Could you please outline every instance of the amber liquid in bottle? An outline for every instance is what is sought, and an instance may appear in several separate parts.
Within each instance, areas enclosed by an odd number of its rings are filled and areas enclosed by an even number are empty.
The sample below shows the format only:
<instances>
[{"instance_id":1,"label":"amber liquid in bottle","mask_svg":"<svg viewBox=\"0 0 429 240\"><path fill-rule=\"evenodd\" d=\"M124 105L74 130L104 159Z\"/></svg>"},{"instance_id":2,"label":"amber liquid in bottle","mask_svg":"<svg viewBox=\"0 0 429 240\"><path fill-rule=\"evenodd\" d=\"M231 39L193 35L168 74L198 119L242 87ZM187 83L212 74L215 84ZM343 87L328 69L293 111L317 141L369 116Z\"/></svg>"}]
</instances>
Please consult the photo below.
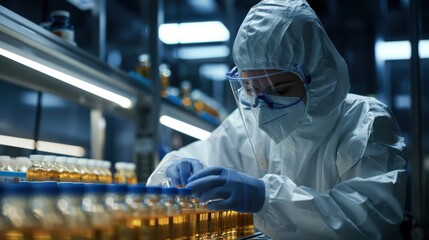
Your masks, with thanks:
<instances>
[{"instance_id":1,"label":"amber liquid in bottle","mask_svg":"<svg viewBox=\"0 0 429 240\"><path fill-rule=\"evenodd\" d=\"M119 183L123 184L127 183L127 177L119 173L115 173L114 176L114 183Z\"/></svg>"},{"instance_id":2,"label":"amber liquid in bottle","mask_svg":"<svg viewBox=\"0 0 429 240\"><path fill-rule=\"evenodd\" d=\"M69 175L69 178L71 182L79 182L81 181L81 177L80 173L74 170L72 170Z\"/></svg>"},{"instance_id":3,"label":"amber liquid in bottle","mask_svg":"<svg viewBox=\"0 0 429 240\"><path fill-rule=\"evenodd\" d=\"M32 166L27 170L27 181L44 181L46 178L46 174L45 170L40 167Z\"/></svg>"}]
</instances>

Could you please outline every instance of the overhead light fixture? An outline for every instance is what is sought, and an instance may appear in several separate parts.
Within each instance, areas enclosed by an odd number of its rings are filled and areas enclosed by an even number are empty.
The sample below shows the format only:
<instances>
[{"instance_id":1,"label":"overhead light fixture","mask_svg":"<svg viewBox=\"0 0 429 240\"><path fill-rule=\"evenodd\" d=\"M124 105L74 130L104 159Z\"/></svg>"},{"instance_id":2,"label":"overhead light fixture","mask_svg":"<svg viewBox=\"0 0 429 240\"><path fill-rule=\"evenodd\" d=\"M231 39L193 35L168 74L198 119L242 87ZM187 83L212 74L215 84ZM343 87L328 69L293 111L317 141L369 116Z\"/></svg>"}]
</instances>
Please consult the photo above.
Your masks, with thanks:
<instances>
[{"instance_id":1,"label":"overhead light fixture","mask_svg":"<svg viewBox=\"0 0 429 240\"><path fill-rule=\"evenodd\" d=\"M216 58L226 57L230 55L230 50L228 46L224 45L219 45L221 46L209 46L187 47L180 47L177 51L177 58L185 60L201 59Z\"/></svg>"},{"instance_id":2,"label":"overhead light fixture","mask_svg":"<svg viewBox=\"0 0 429 240\"><path fill-rule=\"evenodd\" d=\"M396 60L405 60L411 58L411 43L408 41L390 41L386 42L382 41L376 41L375 46L375 57L377 61ZM419 54L420 58L429 58L429 40L419 40Z\"/></svg>"},{"instance_id":3,"label":"overhead light fixture","mask_svg":"<svg viewBox=\"0 0 429 240\"><path fill-rule=\"evenodd\" d=\"M168 116L164 115L162 115L159 119L160 123L165 126L180 132L198 139L203 140L207 139L210 135L211 133L207 131L184 122Z\"/></svg>"},{"instance_id":4,"label":"overhead light fixture","mask_svg":"<svg viewBox=\"0 0 429 240\"><path fill-rule=\"evenodd\" d=\"M172 23L164 24L160 25L159 30L159 36L160 40L166 44L185 44L194 43L213 42L217 42L228 41L230 37L230 33L223 23L219 21L207 21L205 22L199 22L177 23Z\"/></svg>"},{"instance_id":5,"label":"overhead light fixture","mask_svg":"<svg viewBox=\"0 0 429 240\"><path fill-rule=\"evenodd\" d=\"M72 156L81 157L85 156L85 149L82 147L73 145L63 144L45 141L39 141L35 142L33 139L21 138L3 135L0 135L0 145L10 146L20 148L29 149L31 150L35 149L39 151L61 154Z\"/></svg>"},{"instance_id":6,"label":"overhead light fixture","mask_svg":"<svg viewBox=\"0 0 429 240\"><path fill-rule=\"evenodd\" d=\"M85 154L85 150L83 147L71 145L57 143L44 141L37 141L36 144L36 148L38 151L49 152L59 154L74 156L79 157L83 157Z\"/></svg>"},{"instance_id":7,"label":"overhead light fixture","mask_svg":"<svg viewBox=\"0 0 429 240\"><path fill-rule=\"evenodd\" d=\"M204 78L209 79L215 81L222 81L226 80L226 76L225 78L226 73L230 70L228 65L226 64L204 64L199 67L199 71L200 75L206 77Z\"/></svg>"},{"instance_id":8,"label":"overhead light fixture","mask_svg":"<svg viewBox=\"0 0 429 240\"><path fill-rule=\"evenodd\" d=\"M124 108L130 109L133 105L132 100L128 98L90 83L70 75L57 70L51 67L45 65L23 56L16 54L5 49L0 47L0 55L22 64L35 70L57 79L61 81L76 87L90 93L115 103Z\"/></svg>"}]
</instances>

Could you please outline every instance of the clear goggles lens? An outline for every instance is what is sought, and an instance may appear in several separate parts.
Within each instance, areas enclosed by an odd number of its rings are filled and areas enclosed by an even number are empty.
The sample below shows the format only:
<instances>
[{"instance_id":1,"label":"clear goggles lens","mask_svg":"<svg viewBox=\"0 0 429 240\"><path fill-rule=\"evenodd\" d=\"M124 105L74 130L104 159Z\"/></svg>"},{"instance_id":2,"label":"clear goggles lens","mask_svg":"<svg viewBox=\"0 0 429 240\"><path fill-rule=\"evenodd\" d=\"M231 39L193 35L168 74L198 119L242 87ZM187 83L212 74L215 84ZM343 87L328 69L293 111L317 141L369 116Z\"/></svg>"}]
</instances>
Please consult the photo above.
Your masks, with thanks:
<instances>
[{"instance_id":1,"label":"clear goggles lens","mask_svg":"<svg viewBox=\"0 0 429 240\"><path fill-rule=\"evenodd\" d=\"M264 106L274 109L286 108L295 104L304 98L306 91L298 95L297 93L293 93L294 83L296 86L296 81L302 81L305 89L311 80L310 76L302 65L296 65L288 70L261 70L241 71L235 66L226 76L230 83L235 97L241 104L252 108ZM300 97L296 101L286 105L274 101L280 97Z\"/></svg>"}]
</instances>

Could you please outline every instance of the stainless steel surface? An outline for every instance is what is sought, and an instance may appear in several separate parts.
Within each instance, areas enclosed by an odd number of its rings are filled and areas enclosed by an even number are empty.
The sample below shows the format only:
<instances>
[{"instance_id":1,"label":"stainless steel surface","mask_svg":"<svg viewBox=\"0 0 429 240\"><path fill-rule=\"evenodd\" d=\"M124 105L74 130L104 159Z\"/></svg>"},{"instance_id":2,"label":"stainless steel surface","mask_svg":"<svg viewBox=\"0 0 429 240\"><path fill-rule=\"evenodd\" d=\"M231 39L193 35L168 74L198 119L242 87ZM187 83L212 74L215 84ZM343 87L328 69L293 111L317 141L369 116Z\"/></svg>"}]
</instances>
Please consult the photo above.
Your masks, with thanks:
<instances>
[{"instance_id":1,"label":"stainless steel surface","mask_svg":"<svg viewBox=\"0 0 429 240\"><path fill-rule=\"evenodd\" d=\"M92 108L96 107L108 111L116 111L132 115L137 101L150 101L150 98L139 96L143 94L142 88L139 89L138 84L125 73L117 69L113 68L89 54L54 35L45 29L0 6L0 48L32 60L39 63L50 67L126 97L130 98L134 105L131 109L124 109L118 105L110 101L60 81L56 79L12 60L4 56L0 56L0 62L2 69L0 72L0 77L5 80L41 91L49 92Z\"/></svg>"}]
</instances>

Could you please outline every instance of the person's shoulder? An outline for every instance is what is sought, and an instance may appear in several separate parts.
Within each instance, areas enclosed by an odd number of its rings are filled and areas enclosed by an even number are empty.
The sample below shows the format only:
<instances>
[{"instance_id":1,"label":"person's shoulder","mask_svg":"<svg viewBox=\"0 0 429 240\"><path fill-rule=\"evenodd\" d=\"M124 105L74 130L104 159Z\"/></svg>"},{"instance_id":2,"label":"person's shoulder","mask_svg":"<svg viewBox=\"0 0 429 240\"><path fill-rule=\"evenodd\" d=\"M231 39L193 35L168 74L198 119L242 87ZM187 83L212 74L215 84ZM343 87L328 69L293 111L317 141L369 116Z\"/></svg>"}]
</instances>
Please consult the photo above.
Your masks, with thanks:
<instances>
[{"instance_id":1,"label":"person's shoulder","mask_svg":"<svg viewBox=\"0 0 429 240\"><path fill-rule=\"evenodd\" d=\"M357 112L361 114L375 114L376 116L381 114L382 115L391 115L390 111L386 104L385 104L379 100L374 97L354 94L348 94L344 102L343 108L343 112Z\"/></svg>"},{"instance_id":2,"label":"person's shoulder","mask_svg":"<svg viewBox=\"0 0 429 240\"><path fill-rule=\"evenodd\" d=\"M346 99L344 103L343 110L343 122L354 125L357 128L371 128L371 135L375 135L391 133L396 133L400 131L396 120L393 114L388 107L388 106L374 97L357 95L358 94L349 94Z\"/></svg>"}]
</instances>

